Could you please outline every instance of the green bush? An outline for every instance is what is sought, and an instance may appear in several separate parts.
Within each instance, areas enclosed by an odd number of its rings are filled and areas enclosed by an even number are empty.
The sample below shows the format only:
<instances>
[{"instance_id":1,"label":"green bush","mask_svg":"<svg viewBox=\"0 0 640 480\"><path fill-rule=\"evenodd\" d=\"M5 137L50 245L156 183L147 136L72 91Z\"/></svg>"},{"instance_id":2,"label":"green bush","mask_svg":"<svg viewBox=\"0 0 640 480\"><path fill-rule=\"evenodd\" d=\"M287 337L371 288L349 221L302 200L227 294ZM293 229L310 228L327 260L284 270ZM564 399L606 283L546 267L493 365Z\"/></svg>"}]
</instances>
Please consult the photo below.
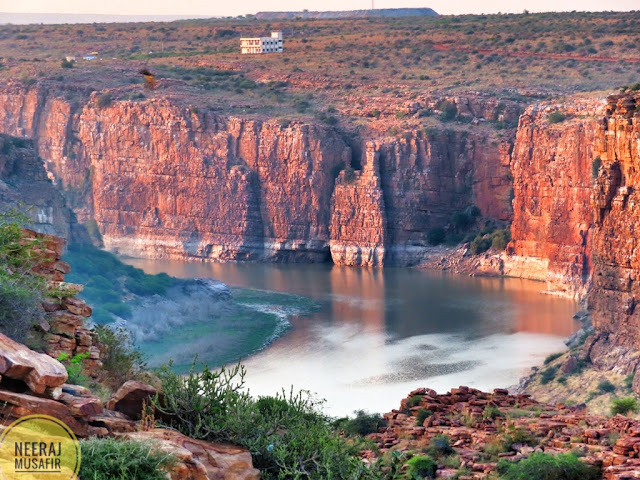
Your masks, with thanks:
<instances>
[{"instance_id":1,"label":"green bush","mask_svg":"<svg viewBox=\"0 0 640 480\"><path fill-rule=\"evenodd\" d=\"M103 382L110 387L115 389L130 379L142 378L147 367L144 358L143 354L132 345L129 332L123 328L114 328L104 325L97 325L94 329L99 343L105 347L101 357L103 364L102 372Z\"/></svg>"},{"instance_id":2,"label":"green bush","mask_svg":"<svg viewBox=\"0 0 640 480\"><path fill-rule=\"evenodd\" d=\"M437 109L441 111L440 120L444 122L448 122L454 120L457 115L457 109L454 103L447 101L443 101L438 104Z\"/></svg>"},{"instance_id":3,"label":"green bush","mask_svg":"<svg viewBox=\"0 0 640 480\"><path fill-rule=\"evenodd\" d=\"M556 352L558 353L554 353L547 356L544 361L544 365L547 365L557 359L563 355L563 353L561 352Z\"/></svg>"},{"instance_id":4,"label":"green bush","mask_svg":"<svg viewBox=\"0 0 640 480\"><path fill-rule=\"evenodd\" d=\"M72 61L68 61L67 59L63 59L61 62L61 67L66 69L73 68L74 62Z\"/></svg>"},{"instance_id":5,"label":"green bush","mask_svg":"<svg viewBox=\"0 0 640 480\"><path fill-rule=\"evenodd\" d=\"M507 460L501 460L498 464L498 471L504 480L596 480L601 478L601 471L594 467L589 466L583 463L575 456L571 454L562 454L554 455L536 452L531 455L531 456L516 463L512 463Z\"/></svg>"},{"instance_id":6,"label":"green bush","mask_svg":"<svg viewBox=\"0 0 640 480\"><path fill-rule=\"evenodd\" d=\"M494 419L502 417L504 417L504 413L497 407L493 405L487 405L484 409L483 414L483 418L488 419L486 418Z\"/></svg>"},{"instance_id":7,"label":"green bush","mask_svg":"<svg viewBox=\"0 0 640 480\"><path fill-rule=\"evenodd\" d=\"M37 347L32 326L43 319L43 314L41 303L46 291L46 285L43 279L31 273L31 269L43 259L37 248L41 242L37 240L24 241L21 225L27 224L27 217L14 210L0 214L0 331L14 340Z\"/></svg>"},{"instance_id":8,"label":"green bush","mask_svg":"<svg viewBox=\"0 0 640 480\"><path fill-rule=\"evenodd\" d=\"M553 366L555 367L550 367L542 371L540 376L541 380L540 381L542 385L545 385L549 383L555 378L558 368L557 366Z\"/></svg>"},{"instance_id":9,"label":"green bush","mask_svg":"<svg viewBox=\"0 0 640 480\"><path fill-rule=\"evenodd\" d=\"M82 361L89 357L89 353L83 353L75 355L71 357L66 353L61 353L56 359L64 365L68 375L67 383L75 385L80 385L87 386L89 379L81 373L83 368Z\"/></svg>"},{"instance_id":10,"label":"green bush","mask_svg":"<svg viewBox=\"0 0 640 480\"><path fill-rule=\"evenodd\" d=\"M451 441L449 436L444 435L435 435L431 440L429 445L428 450L429 455L435 458L439 458L444 457L451 455L455 453L455 451L451 445Z\"/></svg>"},{"instance_id":11,"label":"green bush","mask_svg":"<svg viewBox=\"0 0 640 480\"><path fill-rule=\"evenodd\" d=\"M617 387L608 380L603 380L598 383L597 388L601 393L610 393L615 391Z\"/></svg>"},{"instance_id":12,"label":"green bush","mask_svg":"<svg viewBox=\"0 0 640 480\"><path fill-rule=\"evenodd\" d=\"M416 455L407 462L407 473L410 479L435 478L437 467L436 462L428 456Z\"/></svg>"},{"instance_id":13,"label":"green bush","mask_svg":"<svg viewBox=\"0 0 640 480\"><path fill-rule=\"evenodd\" d=\"M195 361L188 375L179 376L172 372L171 364L163 366L158 372L164 394L162 405L157 398L154 402L155 407L166 419L167 425L191 437L208 441L233 443L247 448L252 454L254 466L261 470L261 476L264 480L309 478L316 479L360 479L373 478L374 473L360 459L353 456L353 447L333 431L330 419L316 410L316 404L306 392L283 394L254 400L243 390L245 370L241 363L234 367L213 371L206 367L201 373L195 373Z\"/></svg>"},{"instance_id":14,"label":"green bush","mask_svg":"<svg viewBox=\"0 0 640 480\"><path fill-rule=\"evenodd\" d=\"M422 426L427 418L433 415L433 412L424 408L420 408L417 413L415 423L416 426Z\"/></svg>"},{"instance_id":15,"label":"green bush","mask_svg":"<svg viewBox=\"0 0 640 480\"><path fill-rule=\"evenodd\" d=\"M419 405L421 401L424 397L424 395L414 395L409 398L408 404L409 408L415 407Z\"/></svg>"},{"instance_id":16,"label":"green bush","mask_svg":"<svg viewBox=\"0 0 640 480\"><path fill-rule=\"evenodd\" d=\"M554 124L562 122L567 118L567 115L560 111L555 111L548 115L547 119L550 124Z\"/></svg>"},{"instance_id":17,"label":"green bush","mask_svg":"<svg viewBox=\"0 0 640 480\"><path fill-rule=\"evenodd\" d=\"M354 418L343 417L337 420L333 423L334 428L344 431L347 435L365 435L377 432L379 428L386 425L384 418L380 415L375 413L371 414L363 410L356 410Z\"/></svg>"},{"instance_id":18,"label":"green bush","mask_svg":"<svg viewBox=\"0 0 640 480\"><path fill-rule=\"evenodd\" d=\"M597 156L592 162L592 176L593 178L597 178L599 170L601 166L602 162L600 156Z\"/></svg>"},{"instance_id":19,"label":"green bush","mask_svg":"<svg viewBox=\"0 0 640 480\"><path fill-rule=\"evenodd\" d=\"M98 96L97 101L97 106L100 108L105 108L111 105L112 101L112 98L110 94L106 93Z\"/></svg>"},{"instance_id":20,"label":"green bush","mask_svg":"<svg viewBox=\"0 0 640 480\"><path fill-rule=\"evenodd\" d=\"M157 450L150 442L140 442L132 440L119 440L111 438L99 439L95 438L81 441L81 465L79 475L83 480L166 480L167 472L177 462L173 455Z\"/></svg>"},{"instance_id":21,"label":"green bush","mask_svg":"<svg viewBox=\"0 0 640 480\"><path fill-rule=\"evenodd\" d=\"M626 398L615 399L613 400L611 410L612 415L620 414L622 415L626 415L630 412L636 413L640 409L636 398L632 397L624 397Z\"/></svg>"},{"instance_id":22,"label":"green bush","mask_svg":"<svg viewBox=\"0 0 640 480\"><path fill-rule=\"evenodd\" d=\"M511 240L510 230L506 229L496 230L496 231L492 233L491 238L491 248L495 250L501 251L505 250L508 244Z\"/></svg>"},{"instance_id":23,"label":"green bush","mask_svg":"<svg viewBox=\"0 0 640 480\"><path fill-rule=\"evenodd\" d=\"M488 250L491 246L493 241L492 236L488 234L483 235L479 234L473 239L470 244L470 254L476 255L484 252Z\"/></svg>"},{"instance_id":24,"label":"green bush","mask_svg":"<svg viewBox=\"0 0 640 480\"><path fill-rule=\"evenodd\" d=\"M503 451L506 452L514 450L514 446L518 444L525 445L534 446L538 444L537 438L530 433L522 429L518 428L512 428L512 430L504 436L503 441Z\"/></svg>"},{"instance_id":25,"label":"green bush","mask_svg":"<svg viewBox=\"0 0 640 480\"><path fill-rule=\"evenodd\" d=\"M438 245L444 241L446 236L446 231L442 228L432 228L427 233L427 240L429 244L434 246Z\"/></svg>"},{"instance_id":26,"label":"green bush","mask_svg":"<svg viewBox=\"0 0 640 480\"><path fill-rule=\"evenodd\" d=\"M456 230L464 230L468 228L473 222L473 218L465 212L455 212L451 218L451 222Z\"/></svg>"}]
</instances>

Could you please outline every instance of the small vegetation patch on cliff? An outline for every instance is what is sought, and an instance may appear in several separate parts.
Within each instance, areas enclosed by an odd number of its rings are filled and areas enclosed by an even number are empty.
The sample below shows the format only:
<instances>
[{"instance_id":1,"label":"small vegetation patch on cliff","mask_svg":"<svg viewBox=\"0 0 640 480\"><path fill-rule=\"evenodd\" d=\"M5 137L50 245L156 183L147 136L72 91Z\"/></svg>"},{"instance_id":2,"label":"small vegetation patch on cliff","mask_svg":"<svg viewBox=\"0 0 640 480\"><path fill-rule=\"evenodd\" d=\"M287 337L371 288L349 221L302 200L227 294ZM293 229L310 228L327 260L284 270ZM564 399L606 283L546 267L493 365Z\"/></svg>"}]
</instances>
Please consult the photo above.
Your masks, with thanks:
<instances>
[{"instance_id":1,"label":"small vegetation patch on cliff","mask_svg":"<svg viewBox=\"0 0 640 480\"><path fill-rule=\"evenodd\" d=\"M555 111L548 115L547 119L550 124L553 124L560 123L567 119L567 115L563 112L559 111Z\"/></svg>"}]
</instances>

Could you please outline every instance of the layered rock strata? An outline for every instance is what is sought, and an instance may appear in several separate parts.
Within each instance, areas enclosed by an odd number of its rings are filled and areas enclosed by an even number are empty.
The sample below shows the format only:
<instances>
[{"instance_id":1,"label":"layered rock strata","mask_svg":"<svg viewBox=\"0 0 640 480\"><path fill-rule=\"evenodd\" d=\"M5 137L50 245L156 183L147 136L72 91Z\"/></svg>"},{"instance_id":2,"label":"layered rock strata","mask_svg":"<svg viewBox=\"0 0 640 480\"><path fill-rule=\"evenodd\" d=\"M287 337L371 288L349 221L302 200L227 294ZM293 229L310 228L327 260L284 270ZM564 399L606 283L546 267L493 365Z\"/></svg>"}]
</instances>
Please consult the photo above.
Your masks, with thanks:
<instances>
[{"instance_id":1,"label":"layered rock strata","mask_svg":"<svg viewBox=\"0 0 640 480\"><path fill-rule=\"evenodd\" d=\"M426 246L429 229L447 226L452 215L475 203L487 217L508 221L511 217L509 157L510 141L498 141L495 136L458 130L409 132L402 137L390 137L375 141L375 167L367 146L362 163L365 167L353 182L337 175L352 163L352 153L336 129L320 125L256 120L219 116L162 99L105 103L96 92L88 99L68 100L40 86L29 89L11 84L0 91L0 130L13 135L33 138L51 176L55 179L81 222L95 222L107 248L137 256L202 258L216 260L327 261L357 265L415 264ZM454 105L472 115L514 116L512 109L499 114L497 105L478 106L459 97ZM375 213L373 218L365 221L356 209Z\"/></svg>"},{"instance_id":2,"label":"layered rock strata","mask_svg":"<svg viewBox=\"0 0 640 480\"><path fill-rule=\"evenodd\" d=\"M599 102L575 102L560 109L563 114L572 117L555 125L549 122L549 115L558 110L558 106L542 104L528 108L521 117L512 156L513 188L514 195L513 208L514 213L511 231L513 240L510 247L511 256L505 258L504 274L548 281L550 290L565 292L570 295L584 295L590 274L590 242L593 220L593 214L590 202L592 187L592 163L598 155L597 122L604 113L604 106Z\"/></svg>"},{"instance_id":3,"label":"layered rock strata","mask_svg":"<svg viewBox=\"0 0 640 480\"><path fill-rule=\"evenodd\" d=\"M598 124L598 151L602 163L595 181L592 200L595 222L593 238L593 284L589 297L589 307L591 311L593 324L599 337L594 343L592 357L599 357L596 352L609 350L611 345L624 345L637 347L640 343L640 309L636 307L640 301L640 246L637 227L640 223L640 153L640 93L608 96L607 115ZM640 366L640 362L636 357L634 366ZM640 384L636 388L640 393Z\"/></svg>"}]
</instances>

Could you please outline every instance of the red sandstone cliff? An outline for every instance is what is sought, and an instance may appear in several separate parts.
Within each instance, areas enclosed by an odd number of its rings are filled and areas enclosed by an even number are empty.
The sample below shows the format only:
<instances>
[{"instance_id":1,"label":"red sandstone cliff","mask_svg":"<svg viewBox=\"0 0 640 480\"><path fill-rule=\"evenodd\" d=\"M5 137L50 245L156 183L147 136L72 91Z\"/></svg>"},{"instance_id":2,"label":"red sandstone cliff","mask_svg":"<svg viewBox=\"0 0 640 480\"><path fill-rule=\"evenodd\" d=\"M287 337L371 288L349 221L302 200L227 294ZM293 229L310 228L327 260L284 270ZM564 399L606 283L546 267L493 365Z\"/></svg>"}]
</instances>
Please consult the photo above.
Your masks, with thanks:
<instances>
[{"instance_id":1,"label":"red sandstone cliff","mask_svg":"<svg viewBox=\"0 0 640 480\"><path fill-rule=\"evenodd\" d=\"M276 122L219 116L162 99L139 102L123 101L100 107L96 92L89 98L76 94L70 101L40 86L27 89L13 85L0 90L0 130L13 135L33 138L50 174L55 178L82 223L94 218L107 248L125 253L155 257L192 257L218 260L325 261L355 265L409 264L418 262L430 228L446 226L452 214L476 203L485 215L502 220L510 219L509 141L501 143L485 133L471 133L461 130L432 130L376 140L375 159L367 153L353 183L334 178L341 168L351 163L351 151L334 128L294 122L286 127ZM484 108L494 117L496 108Z\"/></svg>"},{"instance_id":2,"label":"red sandstone cliff","mask_svg":"<svg viewBox=\"0 0 640 480\"><path fill-rule=\"evenodd\" d=\"M536 105L528 108L521 117L512 155L513 191L514 192L511 255L505 259L505 274L548 281L550 290L563 291L569 294L583 294L590 275L590 235L593 217L590 201L592 185L592 162L598 154L597 139L597 120L604 112L604 104L591 101L561 105L560 110L571 117L562 123L551 124L548 119L550 113L559 109L557 105Z\"/></svg>"},{"instance_id":3,"label":"red sandstone cliff","mask_svg":"<svg viewBox=\"0 0 640 480\"><path fill-rule=\"evenodd\" d=\"M640 345L640 309L636 306L640 299L640 247L638 233L640 222L640 111L636 109L640 102L640 93L633 95L615 95L608 98L607 115L597 125L597 146L602 162L595 184L592 200L595 219L593 242L593 286L589 296L589 304L595 329L599 333L616 337L627 345Z\"/></svg>"}]
</instances>

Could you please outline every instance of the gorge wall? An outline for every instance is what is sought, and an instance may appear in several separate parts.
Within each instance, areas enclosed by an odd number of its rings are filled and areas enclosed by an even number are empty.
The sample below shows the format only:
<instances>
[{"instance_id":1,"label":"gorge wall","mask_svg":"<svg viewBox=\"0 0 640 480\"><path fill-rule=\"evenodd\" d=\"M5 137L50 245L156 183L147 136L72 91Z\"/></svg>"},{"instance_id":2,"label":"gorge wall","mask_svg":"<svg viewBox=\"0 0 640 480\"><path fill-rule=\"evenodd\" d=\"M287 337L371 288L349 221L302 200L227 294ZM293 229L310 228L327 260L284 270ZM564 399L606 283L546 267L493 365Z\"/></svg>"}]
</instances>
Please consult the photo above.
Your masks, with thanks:
<instances>
[{"instance_id":1,"label":"gorge wall","mask_svg":"<svg viewBox=\"0 0 640 480\"><path fill-rule=\"evenodd\" d=\"M597 101L576 101L562 105L542 104L529 107L520 118L511 163L514 191L511 254L505 258L505 274L548 281L549 290L580 296L585 293L590 275L591 241L593 213L590 203L593 182L592 175L592 163L599 153L597 128L598 120L604 113L604 103ZM556 110L570 118L554 124L547 119Z\"/></svg>"},{"instance_id":2,"label":"gorge wall","mask_svg":"<svg viewBox=\"0 0 640 480\"><path fill-rule=\"evenodd\" d=\"M636 346L640 344L640 309L636 307L640 300L640 239L637 232L640 221L640 111L636 109L640 102L640 92L633 95L612 95L608 99L606 116L597 125L597 146L602 163L596 179L592 199L595 221L593 240L593 284L589 299L589 304L595 329L600 335L600 341ZM640 386L634 383L634 389L640 392ZM640 359L635 358L636 364L640 364Z\"/></svg>"},{"instance_id":3,"label":"gorge wall","mask_svg":"<svg viewBox=\"0 0 640 480\"><path fill-rule=\"evenodd\" d=\"M70 240L72 231L76 232L73 214L66 204L62 195L54 186L48 177L42 162L30 141L21 140L4 135L0 135L0 211L7 211L15 208L29 218L29 227L34 228L43 233L56 235Z\"/></svg>"},{"instance_id":4,"label":"gorge wall","mask_svg":"<svg viewBox=\"0 0 640 480\"><path fill-rule=\"evenodd\" d=\"M97 94L64 96L39 86L28 89L15 83L0 90L0 132L33 139L50 173L83 224L95 222L106 248L128 254L155 257L191 257L218 260L325 261L355 265L410 264L418 262L430 229L448 225L451 215L475 203L486 216L509 221L511 214L509 155L511 143L483 133L446 130L407 132L404 136L378 138L363 148L362 170L351 171L352 151L335 128L313 124L253 120L220 115L160 99L139 102L122 101L100 106ZM498 102L481 106L487 115L497 118Z\"/></svg>"}]
</instances>

